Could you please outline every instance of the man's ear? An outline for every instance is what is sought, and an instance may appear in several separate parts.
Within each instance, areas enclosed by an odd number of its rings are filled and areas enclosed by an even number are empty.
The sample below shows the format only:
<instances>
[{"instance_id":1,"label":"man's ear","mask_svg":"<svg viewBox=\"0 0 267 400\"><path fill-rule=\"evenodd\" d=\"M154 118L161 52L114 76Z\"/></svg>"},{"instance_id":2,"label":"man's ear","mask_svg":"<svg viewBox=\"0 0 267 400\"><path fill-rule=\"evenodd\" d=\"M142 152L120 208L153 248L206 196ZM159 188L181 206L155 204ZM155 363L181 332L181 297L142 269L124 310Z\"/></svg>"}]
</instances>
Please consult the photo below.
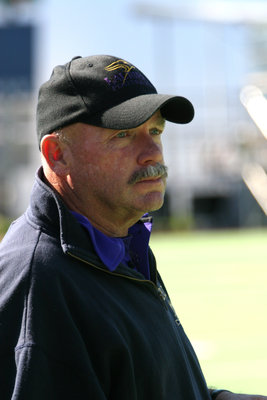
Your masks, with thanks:
<instances>
[{"instance_id":1,"label":"man's ear","mask_svg":"<svg viewBox=\"0 0 267 400\"><path fill-rule=\"evenodd\" d=\"M68 169L68 159L67 157L69 153L66 144L61 141L58 136L52 133L44 136L41 142L40 149L41 147L41 152L47 163L50 168L57 174L66 174Z\"/></svg>"}]
</instances>

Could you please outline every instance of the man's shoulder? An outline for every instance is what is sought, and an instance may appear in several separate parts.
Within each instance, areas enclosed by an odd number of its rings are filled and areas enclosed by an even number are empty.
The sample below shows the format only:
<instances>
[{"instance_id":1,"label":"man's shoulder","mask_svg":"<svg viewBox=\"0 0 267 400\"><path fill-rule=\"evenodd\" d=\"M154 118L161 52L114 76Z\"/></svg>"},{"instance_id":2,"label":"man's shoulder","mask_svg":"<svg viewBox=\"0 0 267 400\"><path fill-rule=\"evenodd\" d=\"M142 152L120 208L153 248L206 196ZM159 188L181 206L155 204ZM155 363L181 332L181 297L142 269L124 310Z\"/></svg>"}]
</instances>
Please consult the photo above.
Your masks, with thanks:
<instances>
[{"instance_id":1,"label":"man's shoulder","mask_svg":"<svg viewBox=\"0 0 267 400\"><path fill-rule=\"evenodd\" d=\"M18 251L22 251L22 248L26 250L29 245L35 243L39 234L39 229L36 227L34 228L30 226L25 217L25 213L23 215L11 223L8 230L2 240L0 244L0 253L2 258L7 252L11 257L11 253L14 254Z\"/></svg>"},{"instance_id":2,"label":"man's shoulder","mask_svg":"<svg viewBox=\"0 0 267 400\"><path fill-rule=\"evenodd\" d=\"M23 270L25 271L31 267L35 263L37 258L40 264L45 263L48 254L55 251L60 246L59 239L45 231L40 226L32 224L27 218L25 214L13 222L11 224L0 245L0 271L12 270L18 273Z\"/></svg>"}]
</instances>

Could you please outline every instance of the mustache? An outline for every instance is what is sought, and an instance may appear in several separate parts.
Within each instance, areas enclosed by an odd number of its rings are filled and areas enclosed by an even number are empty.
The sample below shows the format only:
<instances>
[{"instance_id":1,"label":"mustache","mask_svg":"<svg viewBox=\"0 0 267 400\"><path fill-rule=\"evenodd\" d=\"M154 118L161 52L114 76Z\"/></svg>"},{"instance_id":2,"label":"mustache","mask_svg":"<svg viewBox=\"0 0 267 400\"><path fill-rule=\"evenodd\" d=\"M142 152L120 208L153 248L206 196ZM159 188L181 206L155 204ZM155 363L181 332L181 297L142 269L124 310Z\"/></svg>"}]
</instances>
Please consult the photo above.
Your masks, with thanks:
<instances>
[{"instance_id":1,"label":"mustache","mask_svg":"<svg viewBox=\"0 0 267 400\"><path fill-rule=\"evenodd\" d=\"M156 163L155 165L150 165L137 171L135 171L128 181L129 184L134 184L144 179L145 178L154 178L158 178L162 177L163 178L167 178L168 174L168 167L160 163Z\"/></svg>"}]
</instances>

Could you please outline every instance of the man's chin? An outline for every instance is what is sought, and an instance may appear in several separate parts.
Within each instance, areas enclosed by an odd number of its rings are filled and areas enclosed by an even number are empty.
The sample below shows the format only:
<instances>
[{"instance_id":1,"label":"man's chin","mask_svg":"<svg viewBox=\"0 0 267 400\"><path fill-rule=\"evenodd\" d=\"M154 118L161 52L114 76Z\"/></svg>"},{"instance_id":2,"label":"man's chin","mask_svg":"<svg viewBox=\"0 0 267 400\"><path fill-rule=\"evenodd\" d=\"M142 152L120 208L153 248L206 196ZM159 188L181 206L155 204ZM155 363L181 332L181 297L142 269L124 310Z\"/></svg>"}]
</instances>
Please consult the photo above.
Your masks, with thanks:
<instances>
[{"instance_id":1,"label":"man's chin","mask_svg":"<svg viewBox=\"0 0 267 400\"><path fill-rule=\"evenodd\" d=\"M150 212L155 211L159 209L163 206L164 200L164 194L159 192L156 192L147 194L145 200L145 205L144 203L145 212Z\"/></svg>"}]
</instances>

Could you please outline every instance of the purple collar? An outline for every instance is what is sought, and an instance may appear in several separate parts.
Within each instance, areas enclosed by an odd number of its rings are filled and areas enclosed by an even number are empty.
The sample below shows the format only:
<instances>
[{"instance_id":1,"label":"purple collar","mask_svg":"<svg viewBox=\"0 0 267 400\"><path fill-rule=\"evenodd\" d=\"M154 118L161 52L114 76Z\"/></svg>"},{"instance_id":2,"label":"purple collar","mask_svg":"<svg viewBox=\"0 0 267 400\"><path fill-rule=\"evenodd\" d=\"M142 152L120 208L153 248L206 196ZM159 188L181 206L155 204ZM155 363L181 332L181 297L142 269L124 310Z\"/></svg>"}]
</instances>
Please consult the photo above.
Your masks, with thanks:
<instances>
[{"instance_id":1,"label":"purple collar","mask_svg":"<svg viewBox=\"0 0 267 400\"><path fill-rule=\"evenodd\" d=\"M107 268L111 271L115 271L119 264L122 263L142 273L146 279L150 279L150 275L148 257L148 245L152 228L152 222L151 220L144 222L139 221L129 229L128 237L111 237L107 236L92 226L89 220L85 217L77 212L71 211L72 214L82 226L84 226L88 232L92 241L94 248L98 256Z\"/></svg>"}]
</instances>

